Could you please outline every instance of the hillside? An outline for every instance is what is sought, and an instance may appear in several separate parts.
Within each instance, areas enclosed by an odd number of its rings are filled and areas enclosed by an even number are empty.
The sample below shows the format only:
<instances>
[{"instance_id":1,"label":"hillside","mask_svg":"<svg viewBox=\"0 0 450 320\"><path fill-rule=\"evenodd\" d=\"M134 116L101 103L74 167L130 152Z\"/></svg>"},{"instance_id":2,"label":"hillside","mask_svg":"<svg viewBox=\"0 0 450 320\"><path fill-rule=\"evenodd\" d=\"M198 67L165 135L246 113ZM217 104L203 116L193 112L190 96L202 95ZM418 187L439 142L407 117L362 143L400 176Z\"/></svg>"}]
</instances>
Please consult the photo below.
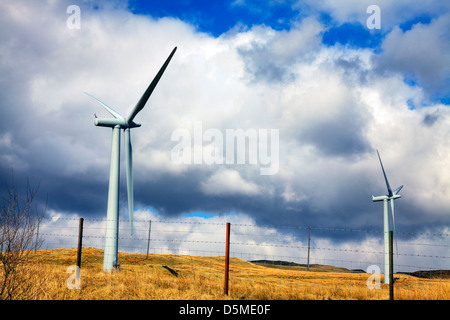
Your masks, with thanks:
<instances>
[{"instance_id":1,"label":"hillside","mask_svg":"<svg viewBox=\"0 0 450 320\"><path fill-rule=\"evenodd\" d=\"M399 272L399 274L404 274L409 275L420 278L429 279L450 279L450 270L430 270L426 271L422 270L424 271L406 272Z\"/></svg>"},{"instance_id":2,"label":"hillside","mask_svg":"<svg viewBox=\"0 0 450 320\"><path fill-rule=\"evenodd\" d=\"M278 260L253 260L252 263L262 266L270 268L276 268L290 270L304 271L308 271L307 264L297 264L297 263ZM365 272L362 270L352 270L345 268L326 265L314 264L309 264L309 271L314 272L331 272L354 273L358 273Z\"/></svg>"},{"instance_id":3,"label":"hillside","mask_svg":"<svg viewBox=\"0 0 450 320\"><path fill-rule=\"evenodd\" d=\"M272 268L276 268L290 270L307 271L307 264L299 264L292 262L277 260L255 260L251 262L261 266ZM398 272L398 274L408 275L410 276L427 279L450 279L450 270L420 270L413 272ZM345 268L332 266L316 264L309 264L309 271L316 272L331 272L354 273L367 273L363 270L359 269L354 270Z\"/></svg>"}]
</instances>

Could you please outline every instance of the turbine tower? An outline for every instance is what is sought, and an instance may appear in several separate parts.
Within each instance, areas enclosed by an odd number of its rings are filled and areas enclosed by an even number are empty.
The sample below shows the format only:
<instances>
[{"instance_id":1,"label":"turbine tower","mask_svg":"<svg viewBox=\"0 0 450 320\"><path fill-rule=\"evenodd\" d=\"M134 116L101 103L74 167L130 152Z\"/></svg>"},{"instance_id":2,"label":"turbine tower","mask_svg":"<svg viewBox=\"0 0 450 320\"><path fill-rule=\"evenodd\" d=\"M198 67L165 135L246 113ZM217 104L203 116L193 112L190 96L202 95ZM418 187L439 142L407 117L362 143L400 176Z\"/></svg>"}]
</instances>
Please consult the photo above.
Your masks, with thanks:
<instances>
[{"instance_id":1,"label":"turbine tower","mask_svg":"<svg viewBox=\"0 0 450 320\"><path fill-rule=\"evenodd\" d=\"M126 168L127 189L128 201L128 208L131 234L133 234L133 214L134 206L133 187L132 164L132 148L130 134L130 129L142 126L133 121L136 115L142 110L168 65L177 48L175 47L157 74L144 93L131 112L126 118L121 115L93 96L85 92L89 96L105 108L114 118L95 118L94 122L96 126L99 126L112 128L112 135L111 158L109 183L106 228L103 270L111 273L112 269L118 266L118 232L119 202L120 151L120 130L124 129Z\"/></svg>"},{"instance_id":2,"label":"turbine tower","mask_svg":"<svg viewBox=\"0 0 450 320\"><path fill-rule=\"evenodd\" d=\"M390 275L389 272L389 235L390 227L389 229L388 206L389 201L391 206L391 211L393 223L394 233L395 235L395 223L394 204L394 200L402 197L397 193L404 187L402 185L393 191L390 186L378 151L377 149L377 153L387 187L388 193L387 195L379 196L376 197L372 196L372 199L374 202L383 201L384 207L384 283L389 284ZM396 241L396 251L398 255L397 243Z\"/></svg>"}]
</instances>

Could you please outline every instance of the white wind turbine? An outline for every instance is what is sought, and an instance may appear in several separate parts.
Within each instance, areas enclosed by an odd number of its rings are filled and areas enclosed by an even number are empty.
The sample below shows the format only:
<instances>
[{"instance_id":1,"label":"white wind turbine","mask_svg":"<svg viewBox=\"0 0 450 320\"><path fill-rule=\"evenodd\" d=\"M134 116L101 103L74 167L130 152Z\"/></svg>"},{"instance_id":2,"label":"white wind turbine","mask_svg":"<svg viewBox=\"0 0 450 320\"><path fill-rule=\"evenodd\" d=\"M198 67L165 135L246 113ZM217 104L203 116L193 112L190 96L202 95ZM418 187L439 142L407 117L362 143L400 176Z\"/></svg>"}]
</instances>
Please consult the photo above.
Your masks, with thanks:
<instances>
[{"instance_id":1,"label":"white wind turbine","mask_svg":"<svg viewBox=\"0 0 450 320\"><path fill-rule=\"evenodd\" d=\"M388 204L388 200L391 205L391 211L393 223L394 233L395 235L395 221L394 204L394 200L402 197L397 193L404 187L402 185L393 191L390 186L378 151L377 149L377 153L381 166L388 192L388 194L386 195L376 197L372 196L372 199L374 202L383 201L384 205L384 283L389 284L390 275L389 272L389 231ZM396 251L398 255L397 243L396 241Z\"/></svg>"},{"instance_id":2,"label":"white wind turbine","mask_svg":"<svg viewBox=\"0 0 450 320\"><path fill-rule=\"evenodd\" d=\"M127 186L128 204L129 217L131 232L133 235L133 214L134 206L133 187L132 164L132 150L130 134L130 129L142 126L133 121L136 115L142 110L165 70L177 48L175 47L159 71L142 96L131 112L126 118L121 115L105 104L91 95L85 92L89 96L102 105L114 118L97 118L95 115L95 126L111 127L113 132L112 139L110 172L107 211L107 215L104 256L103 269L109 272L118 265L118 227L119 205L120 145L120 129L124 130Z\"/></svg>"}]
</instances>

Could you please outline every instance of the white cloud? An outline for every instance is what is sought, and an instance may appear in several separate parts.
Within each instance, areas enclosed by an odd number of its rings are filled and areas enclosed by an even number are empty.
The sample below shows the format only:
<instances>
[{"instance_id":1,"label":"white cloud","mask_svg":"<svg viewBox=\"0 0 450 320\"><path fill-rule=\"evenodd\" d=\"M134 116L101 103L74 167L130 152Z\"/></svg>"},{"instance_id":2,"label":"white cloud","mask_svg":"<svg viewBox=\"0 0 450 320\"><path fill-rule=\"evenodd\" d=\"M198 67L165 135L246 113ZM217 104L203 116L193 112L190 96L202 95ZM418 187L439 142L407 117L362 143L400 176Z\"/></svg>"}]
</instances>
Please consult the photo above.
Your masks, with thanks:
<instances>
[{"instance_id":1,"label":"white cloud","mask_svg":"<svg viewBox=\"0 0 450 320\"><path fill-rule=\"evenodd\" d=\"M260 191L257 185L242 178L238 171L234 170L227 169L223 169L216 172L210 177L205 181L201 183L201 188L206 194L223 195L237 194L252 195L258 194Z\"/></svg>"},{"instance_id":2,"label":"white cloud","mask_svg":"<svg viewBox=\"0 0 450 320\"><path fill-rule=\"evenodd\" d=\"M291 184L287 184L282 194L281 195L284 200L288 202L298 202L306 199L307 198L304 194L294 191L294 190Z\"/></svg>"}]
</instances>

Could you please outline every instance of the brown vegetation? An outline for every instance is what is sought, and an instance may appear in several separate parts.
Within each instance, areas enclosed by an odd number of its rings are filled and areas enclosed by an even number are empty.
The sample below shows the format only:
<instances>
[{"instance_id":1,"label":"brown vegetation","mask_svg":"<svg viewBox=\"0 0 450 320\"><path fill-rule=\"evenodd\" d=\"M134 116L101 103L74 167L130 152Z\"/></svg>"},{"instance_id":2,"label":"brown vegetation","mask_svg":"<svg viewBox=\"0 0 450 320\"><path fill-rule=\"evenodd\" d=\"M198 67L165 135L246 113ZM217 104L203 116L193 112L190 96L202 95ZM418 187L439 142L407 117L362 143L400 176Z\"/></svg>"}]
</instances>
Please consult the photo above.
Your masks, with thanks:
<instances>
[{"instance_id":1,"label":"brown vegetation","mask_svg":"<svg viewBox=\"0 0 450 320\"><path fill-rule=\"evenodd\" d=\"M287 268L274 268L262 266L235 258L230 258L230 273L229 296L223 295L224 275L224 257L203 257L180 255L150 255L148 261L145 254L118 253L121 264L120 270L109 274L102 271L103 250L91 248L83 248L81 275L81 289L68 289L67 282L71 274L67 272L68 267L76 264L76 249L38 250L27 267L36 279L45 280L37 282L35 299L80 299L84 300L111 299L125 300L146 299L178 300L187 299L284 299L389 299L388 287L381 283L381 289L367 289L367 280L370 274L345 272L345 270L313 271L298 270ZM396 274L395 299L450 299L450 279L425 279L403 274Z\"/></svg>"}]
</instances>

